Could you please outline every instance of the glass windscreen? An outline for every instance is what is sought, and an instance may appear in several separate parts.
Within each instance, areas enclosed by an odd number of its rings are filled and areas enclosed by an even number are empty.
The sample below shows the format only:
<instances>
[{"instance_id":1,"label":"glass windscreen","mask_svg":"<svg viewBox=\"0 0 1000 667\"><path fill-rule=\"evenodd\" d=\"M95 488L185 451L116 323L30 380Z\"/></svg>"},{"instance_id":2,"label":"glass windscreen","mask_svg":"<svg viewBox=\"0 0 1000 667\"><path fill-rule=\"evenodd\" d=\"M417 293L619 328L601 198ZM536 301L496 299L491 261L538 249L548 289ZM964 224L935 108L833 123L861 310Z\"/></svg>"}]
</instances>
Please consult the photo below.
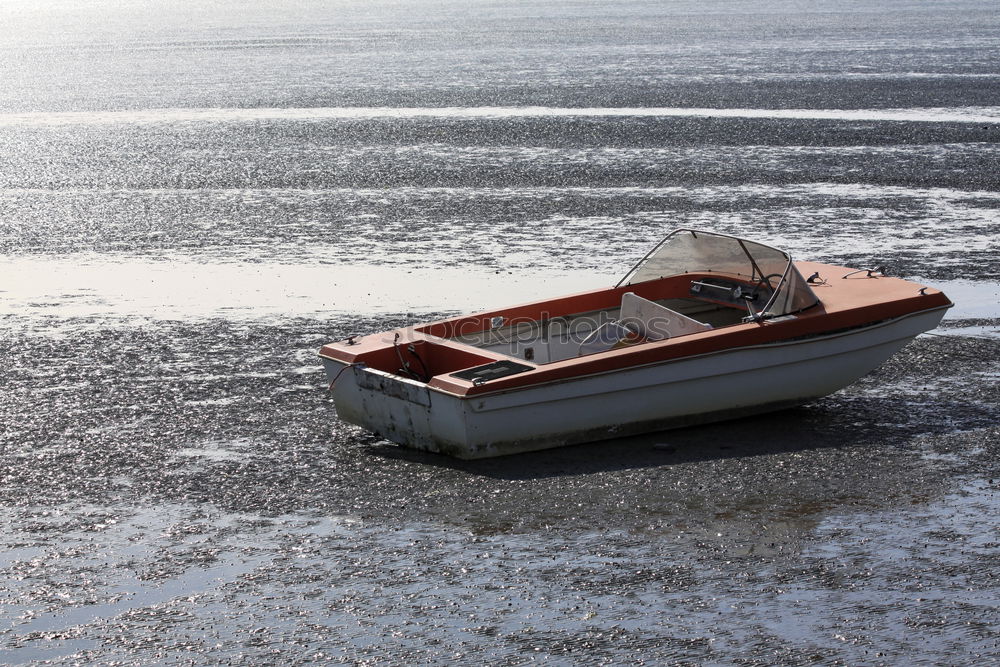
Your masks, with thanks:
<instances>
[{"instance_id":1,"label":"glass windscreen","mask_svg":"<svg viewBox=\"0 0 1000 667\"><path fill-rule=\"evenodd\" d=\"M686 273L708 273L719 274L773 290L772 297L758 314L770 317L796 312L817 304L818 300L792 263L790 255L783 251L755 242L724 235L695 230L681 229L671 233L634 267L617 285L629 285Z\"/></svg>"}]
</instances>

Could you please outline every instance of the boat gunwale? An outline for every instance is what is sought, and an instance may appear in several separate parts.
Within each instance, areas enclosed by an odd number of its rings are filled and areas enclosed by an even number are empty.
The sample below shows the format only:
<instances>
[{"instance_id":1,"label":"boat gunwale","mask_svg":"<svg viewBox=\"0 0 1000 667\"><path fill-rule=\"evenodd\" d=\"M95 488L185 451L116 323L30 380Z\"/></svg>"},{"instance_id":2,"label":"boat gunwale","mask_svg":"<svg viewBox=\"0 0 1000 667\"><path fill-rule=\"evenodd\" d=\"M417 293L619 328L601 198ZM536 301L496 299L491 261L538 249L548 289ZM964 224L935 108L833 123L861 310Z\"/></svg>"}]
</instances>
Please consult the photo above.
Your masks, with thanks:
<instances>
[{"instance_id":1,"label":"boat gunwale","mask_svg":"<svg viewBox=\"0 0 1000 667\"><path fill-rule=\"evenodd\" d=\"M644 369L708 357L757 349L787 347L856 335L862 330L875 330L914 317L950 308L955 304L948 299L947 303L878 320L873 320L833 331L823 331L761 343L722 348L698 353L580 374L541 380L537 382L509 387L502 387L491 391L486 383L474 386L481 391L461 393L444 388L431 382L421 384L429 391L463 400L471 400L510 394L552 385L569 383L628 371ZM326 355L321 352L320 357L348 367L355 366L363 370L369 368L362 363L352 363ZM408 378L384 371L380 371L391 377L405 380ZM496 353L497 357L517 359L513 356ZM429 338L443 341L447 340L423 334ZM604 355L628 350L617 350ZM661 345L670 341L660 341Z\"/></svg>"}]
</instances>

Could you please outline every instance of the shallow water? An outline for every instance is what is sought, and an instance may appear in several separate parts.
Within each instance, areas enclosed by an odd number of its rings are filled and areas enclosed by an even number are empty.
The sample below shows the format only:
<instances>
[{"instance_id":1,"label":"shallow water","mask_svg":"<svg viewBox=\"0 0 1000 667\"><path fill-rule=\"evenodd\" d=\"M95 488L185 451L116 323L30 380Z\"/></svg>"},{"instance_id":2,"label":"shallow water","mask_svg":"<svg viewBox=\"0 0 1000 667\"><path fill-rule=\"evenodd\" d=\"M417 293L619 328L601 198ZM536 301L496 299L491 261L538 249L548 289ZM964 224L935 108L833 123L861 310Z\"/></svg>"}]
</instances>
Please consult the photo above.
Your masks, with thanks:
<instances>
[{"instance_id":1,"label":"shallow water","mask_svg":"<svg viewBox=\"0 0 1000 667\"><path fill-rule=\"evenodd\" d=\"M988 2L833 4L813 12L793 3L619 3L613 12L581 3L301 3L246 7L224 0L198 4L15 2L0 10L9 39L0 48L0 321L0 576L0 663L195 663L504 664L986 664L1000 657L996 603L1000 346L1000 210L997 16ZM850 388L803 407L764 417L483 462L463 462L403 450L337 420L315 352L329 339L616 282L665 232L678 225L709 227L786 247L796 258L886 269L944 290L956 303L943 324Z\"/></svg>"}]
</instances>

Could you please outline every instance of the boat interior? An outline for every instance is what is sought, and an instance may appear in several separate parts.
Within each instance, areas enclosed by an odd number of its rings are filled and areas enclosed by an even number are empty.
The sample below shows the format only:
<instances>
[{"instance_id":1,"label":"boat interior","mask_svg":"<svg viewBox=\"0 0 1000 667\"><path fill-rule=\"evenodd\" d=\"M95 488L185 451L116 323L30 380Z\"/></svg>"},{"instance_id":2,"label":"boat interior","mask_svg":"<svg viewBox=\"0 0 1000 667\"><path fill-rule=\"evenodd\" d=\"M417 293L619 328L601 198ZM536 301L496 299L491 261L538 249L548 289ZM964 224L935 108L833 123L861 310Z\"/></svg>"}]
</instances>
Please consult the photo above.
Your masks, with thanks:
<instances>
[{"instance_id":1,"label":"boat interior","mask_svg":"<svg viewBox=\"0 0 1000 667\"><path fill-rule=\"evenodd\" d=\"M419 332L459 343L489 354L498 354L538 365L551 363L628 346L663 340L742 323L753 317L770 299L774 289L768 280L751 281L737 277L706 274L689 274L660 279L625 288L613 288L470 317L458 318L416 328Z\"/></svg>"},{"instance_id":2,"label":"boat interior","mask_svg":"<svg viewBox=\"0 0 1000 667\"><path fill-rule=\"evenodd\" d=\"M360 362L380 371L425 382L443 374L476 384L512 374L541 369L548 365L626 348L645 345L749 322L778 318L807 308L819 302L793 266L790 256L783 251L733 237L681 228L671 233L613 287L435 322L392 333L394 339L370 337L361 345L349 339L343 352L331 349L333 356L347 363Z\"/></svg>"}]
</instances>

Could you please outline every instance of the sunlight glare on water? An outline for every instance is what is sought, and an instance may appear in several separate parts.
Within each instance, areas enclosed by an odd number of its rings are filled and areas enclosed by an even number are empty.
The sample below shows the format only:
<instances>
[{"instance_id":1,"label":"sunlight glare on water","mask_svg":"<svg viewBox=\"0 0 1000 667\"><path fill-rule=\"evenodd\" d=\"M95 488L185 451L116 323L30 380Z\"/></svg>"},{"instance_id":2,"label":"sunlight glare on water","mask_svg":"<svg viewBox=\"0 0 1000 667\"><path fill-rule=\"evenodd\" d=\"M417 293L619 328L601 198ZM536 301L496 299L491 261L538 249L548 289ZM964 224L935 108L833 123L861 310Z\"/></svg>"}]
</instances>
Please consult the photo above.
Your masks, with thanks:
<instances>
[{"instance_id":1,"label":"sunlight glare on water","mask_svg":"<svg viewBox=\"0 0 1000 667\"><path fill-rule=\"evenodd\" d=\"M244 263L209 264L183 260L166 261L26 258L4 262L15 279L0 294L0 316L11 315L26 318L54 315L64 318L97 318L103 327L109 324L104 318L126 322L131 318L172 320L217 317L235 320L279 320L285 317L330 317L348 313L364 315L478 311L607 286L618 278L570 271L560 273L499 271L481 267L409 268L397 266L363 265Z\"/></svg>"}]
</instances>

